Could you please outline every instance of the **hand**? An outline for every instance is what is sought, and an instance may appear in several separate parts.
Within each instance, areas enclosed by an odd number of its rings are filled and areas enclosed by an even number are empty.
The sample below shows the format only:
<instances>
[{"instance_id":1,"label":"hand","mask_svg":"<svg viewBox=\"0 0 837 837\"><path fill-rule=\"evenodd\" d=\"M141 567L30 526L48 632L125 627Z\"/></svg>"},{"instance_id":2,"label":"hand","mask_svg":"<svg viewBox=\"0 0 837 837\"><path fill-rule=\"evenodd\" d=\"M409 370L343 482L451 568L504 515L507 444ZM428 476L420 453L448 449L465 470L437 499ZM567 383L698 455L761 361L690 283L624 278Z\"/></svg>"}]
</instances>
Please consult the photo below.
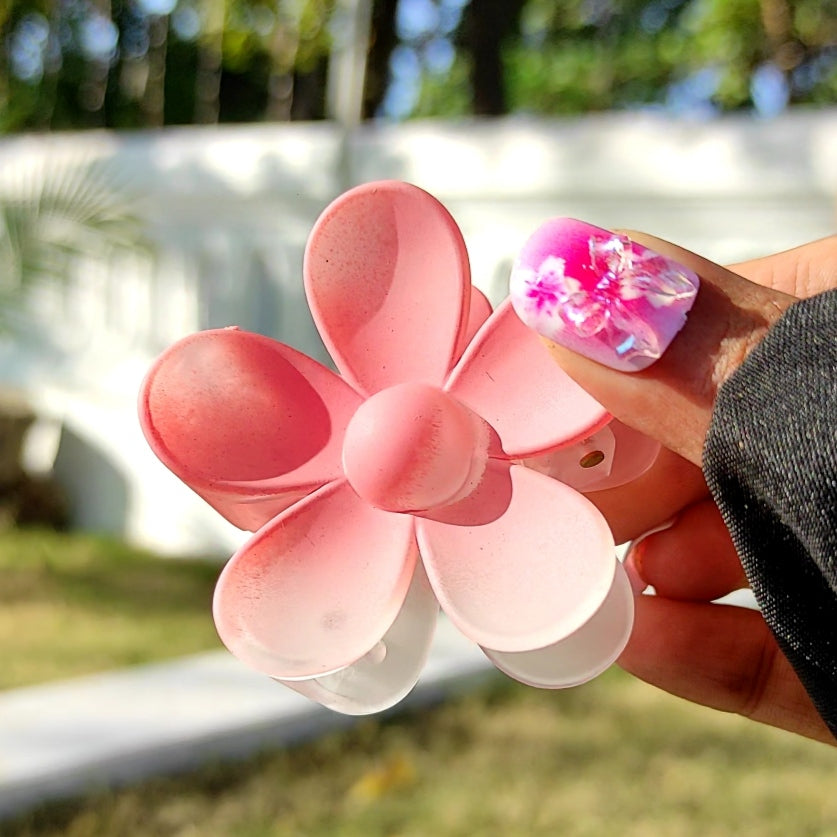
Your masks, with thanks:
<instances>
[{"instance_id":1,"label":"hand","mask_svg":"<svg viewBox=\"0 0 837 837\"><path fill-rule=\"evenodd\" d=\"M557 346L549 345L561 366L620 420L658 439L665 448L654 467L632 485L589 495L608 519L618 542L629 541L669 521L671 526L639 541L628 556L630 571L655 588L657 596L639 596L634 633L619 662L627 671L669 692L704 705L736 713L822 741L836 743L758 611L710 603L715 599L748 585L741 564L718 511L709 494L700 469L702 450L718 386L733 372L781 314L794 301L837 286L837 236L726 269L656 238L630 233L632 239L693 269L701 278L701 288L687 324L660 360L643 372L628 374L613 371Z\"/></svg>"}]
</instances>

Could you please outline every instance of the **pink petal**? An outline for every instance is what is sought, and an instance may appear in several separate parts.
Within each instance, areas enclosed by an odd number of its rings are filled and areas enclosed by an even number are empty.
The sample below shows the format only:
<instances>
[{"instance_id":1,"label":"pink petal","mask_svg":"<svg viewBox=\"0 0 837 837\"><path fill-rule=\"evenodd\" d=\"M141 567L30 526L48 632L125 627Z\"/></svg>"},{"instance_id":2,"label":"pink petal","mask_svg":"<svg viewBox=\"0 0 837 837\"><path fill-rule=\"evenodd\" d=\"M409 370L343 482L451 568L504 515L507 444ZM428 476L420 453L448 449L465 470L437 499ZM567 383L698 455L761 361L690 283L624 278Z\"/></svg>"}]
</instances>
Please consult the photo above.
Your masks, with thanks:
<instances>
[{"instance_id":1,"label":"pink petal","mask_svg":"<svg viewBox=\"0 0 837 837\"><path fill-rule=\"evenodd\" d=\"M164 464L235 525L254 530L313 489L341 476L341 445L347 422L362 399L336 375L317 362L283 344L255 334L232 328L197 333L175 344L159 358L146 377L140 396L140 420L148 442Z\"/></svg>"},{"instance_id":2,"label":"pink petal","mask_svg":"<svg viewBox=\"0 0 837 837\"><path fill-rule=\"evenodd\" d=\"M435 630L439 608L421 563L417 562L413 580L402 608L393 624L380 641L358 661L336 672L315 678L300 680L280 680L283 684L333 710L352 715L361 715L382 711L396 704L410 692L418 680L427 658Z\"/></svg>"},{"instance_id":3,"label":"pink petal","mask_svg":"<svg viewBox=\"0 0 837 837\"><path fill-rule=\"evenodd\" d=\"M345 481L326 486L288 510L260 530L230 561L219 578L214 600L214 615L219 636L230 651L251 667L280 679L322 676L354 663L370 651L391 627L404 602L417 558L412 518L374 509L361 501Z\"/></svg>"},{"instance_id":4,"label":"pink petal","mask_svg":"<svg viewBox=\"0 0 837 837\"><path fill-rule=\"evenodd\" d=\"M520 652L501 652L483 648L486 655L502 671L521 682L542 688L565 688L579 685L596 677L616 661L629 639L633 622L634 602L632 589L622 565L617 562L611 590L599 609L584 625L564 639L544 648Z\"/></svg>"},{"instance_id":5,"label":"pink petal","mask_svg":"<svg viewBox=\"0 0 837 837\"><path fill-rule=\"evenodd\" d=\"M467 252L460 231L446 209L428 193L408 184L390 181L362 185L342 195L326 209L314 227L307 245L304 268L306 291L312 314L331 356L346 379L367 395L401 382L413 380L440 384L452 363L459 336L467 321L470 286Z\"/></svg>"},{"instance_id":6,"label":"pink petal","mask_svg":"<svg viewBox=\"0 0 837 837\"><path fill-rule=\"evenodd\" d=\"M507 652L517 652L546 647L573 634L597 612L611 588L616 560L612 536L603 517L586 498L564 485L518 465L492 459L481 486L469 498L438 513L417 518L417 537L430 582L444 611L464 634L484 647Z\"/></svg>"},{"instance_id":7,"label":"pink petal","mask_svg":"<svg viewBox=\"0 0 837 837\"><path fill-rule=\"evenodd\" d=\"M470 342L484 323L490 316L492 312L491 304L487 298L479 289L472 285L470 289L470 303L468 311L468 318L465 328L460 333L459 341L454 354L454 358L457 362Z\"/></svg>"},{"instance_id":8,"label":"pink petal","mask_svg":"<svg viewBox=\"0 0 837 837\"><path fill-rule=\"evenodd\" d=\"M495 311L474 338L452 373L446 388L490 423L499 434L506 456L524 457L583 439L608 423L610 417L603 407L566 375L552 358L536 334L521 322L507 298Z\"/></svg>"}]
</instances>

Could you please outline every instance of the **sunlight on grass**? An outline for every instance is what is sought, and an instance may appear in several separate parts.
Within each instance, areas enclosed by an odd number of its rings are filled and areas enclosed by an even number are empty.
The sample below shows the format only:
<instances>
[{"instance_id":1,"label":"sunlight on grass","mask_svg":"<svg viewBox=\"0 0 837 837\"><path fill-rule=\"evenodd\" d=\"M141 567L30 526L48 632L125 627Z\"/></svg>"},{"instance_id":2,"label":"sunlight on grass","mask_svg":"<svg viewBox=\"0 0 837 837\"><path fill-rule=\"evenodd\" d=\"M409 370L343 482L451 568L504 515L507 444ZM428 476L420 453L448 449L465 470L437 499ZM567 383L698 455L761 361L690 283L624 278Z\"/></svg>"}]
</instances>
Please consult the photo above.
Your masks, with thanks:
<instances>
[{"instance_id":1,"label":"sunlight on grass","mask_svg":"<svg viewBox=\"0 0 837 837\"><path fill-rule=\"evenodd\" d=\"M220 568L211 562L162 559L107 538L88 535L25 530L0 533L0 653L4 662L0 669L0 690L222 647L214 631L210 608L213 585Z\"/></svg>"},{"instance_id":2,"label":"sunlight on grass","mask_svg":"<svg viewBox=\"0 0 837 837\"><path fill-rule=\"evenodd\" d=\"M75 805L49 806L9 826L9 837L133 835L269 837L606 837L796 837L837 833L837 750L681 702L613 670L589 686L552 694L500 681L441 706L388 720L366 719L352 729L288 751L265 754L243 764L210 767L196 775L152 782L138 788L99 796Z\"/></svg>"},{"instance_id":3,"label":"sunlight on grass","mask_svg":"<svg viewBox=\"0 0 837 837\"><path fill-rule=\"evenodd\" d=\"M837 750L679 701L614 670L587 686L563 692L545 692L520 686L499 676L485 687L437 707L384 719L364 719L351 729L286 751L265 753L242 764L210 765L198 774L149 782L136 788L98 795L80 802L47 805L15 821L0 823L3 837L195 837L553 837L799 837L837 834ZM103 538L45 532L13 532L0 535L0 687L5 688L219 647L208 607L218 567L208 562L162 560Z\"/></svg>"}]
</instances>

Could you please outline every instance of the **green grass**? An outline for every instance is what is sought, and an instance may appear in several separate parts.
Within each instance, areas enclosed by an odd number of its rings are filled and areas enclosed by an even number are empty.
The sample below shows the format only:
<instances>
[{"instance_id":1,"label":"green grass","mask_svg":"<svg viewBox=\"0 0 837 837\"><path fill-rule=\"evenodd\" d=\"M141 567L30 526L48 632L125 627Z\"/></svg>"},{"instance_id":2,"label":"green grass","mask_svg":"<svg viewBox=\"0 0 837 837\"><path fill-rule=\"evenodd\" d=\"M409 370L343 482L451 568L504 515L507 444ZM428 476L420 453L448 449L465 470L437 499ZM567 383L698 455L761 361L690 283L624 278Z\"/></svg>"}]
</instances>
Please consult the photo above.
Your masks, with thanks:
<instances>
[{"instance_id":1,"label":"green grass","mask_svg":"<svg viewBox=\"0 0 837 837\"><path fill-rule=\"evenodd\" d=\"M438 707L388 720L366 720L350 730L283 752L268 753L243 764L210 767L195 775L151 782L137 788L95 796L81 803L49 806L7 825L7 837L122 837L204 837L576 837L820 837L837 834L837 750L735 718L688 705L614 671L591 684L565 693L542 692L502 681Z\"/></svg>"},{"instance_id":2,"label":"green grass","mask_svg":"<svg viewBox=\"0 0 837 837\"><path fill-rule=\"evenodd\" d=\"M553 694L519 686L499 676L487 686L438 707L393 718L364 720L348 731L284 751L264 753L245 763L210 766L194 775L153 781L131 789L100 794L78 802L47 805L14 821L0 823L2 837L438 837L826 837L837 834L837 750L671 698L615 670L585 687ZM0 536L0 685L9 687L218 647L208 610L217 567L203 562L161 560L103 538L36 532L12 532Z\"/></svg>"},{"instance_id":3,"label":"green grass","mask_svg":"<svg viewBox=\"0 0 837 837\"><path fill-rule=\"evenodd\" d=\"M182 655L220 646L212 622L210 610L212 591L220 567L208 561L161 559L108 538L33 530L13 530L0 534L0 690Z\"/></svg>"}]
</instances>

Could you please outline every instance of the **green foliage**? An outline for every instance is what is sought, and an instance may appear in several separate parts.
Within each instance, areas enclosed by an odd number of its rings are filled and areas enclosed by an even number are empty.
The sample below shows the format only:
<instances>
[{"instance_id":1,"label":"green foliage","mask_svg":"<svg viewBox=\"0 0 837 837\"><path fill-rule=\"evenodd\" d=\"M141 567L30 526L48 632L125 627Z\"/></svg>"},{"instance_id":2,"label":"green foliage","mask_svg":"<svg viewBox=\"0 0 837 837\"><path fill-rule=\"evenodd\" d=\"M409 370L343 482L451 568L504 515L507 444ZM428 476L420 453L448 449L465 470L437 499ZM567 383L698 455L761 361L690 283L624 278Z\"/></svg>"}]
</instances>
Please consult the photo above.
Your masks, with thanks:
<instances>
[{"instance_id":1,"label":"green foliage","mask_svg":"<svg viewBox=\"0 0 837 837\"><path fill-rule=\"evenodd\" d=\"M255 121L269 114L271 98L282 92L296 73L311 73L326 59L332 43L328 26L335 0L121 0L113 0L104 6L83 0L6 0L0 15L0 133L11 131L98 127L132 128L198 121ZM319 101L309 105L309 111L323 112L324 90L316 90Z\"/></svg>"},{"instance_id":2,"label":"green foliage","mask_svg":"<svg viewBox=\"0 0 837 837\"><path fill-rule=\"evenodd\" d=\"M459 54L455 58L450 70L445 76L431 73L424 73L418 100L411 116L418 118L425 117L437 117L446 118L459 116L472 112L472 95L468 82L471 72L470 63L465 55Z\"/></svg>"},{"instance_id":3,"label":"green foliage","mask_svg":"<svg viewBox=\"0 0 837 837\"><path fill-rule=\"evenodd\" d=\"M508 79L513 110L558 114L567 114L654 102L670 76L669 68L660 58L652 42L641 38L619 51L606 43L591 41L569 42L561 47L548 46L538 52L519 47L507 53Z\"/></svg>"},{"instance_id":4,"label":"green foliage","mask_svg":"<svg viewBox=\"0 0 837 837\"><path fill-rule=\"evenodd\" d=\"M721 111L754 106L754 83L764 66L775 70L775 83L786 86L790 103L833 101L835 68L837 64L837 3L817 0L659 0L593 4L578 2L559 4L530 0L526 8L519 40L504 55L513 109L550 113L568 113L651 104L689 107L701 103Z\"/></svg>"},{"instance_id":5,"label":"green foliage","mask_svg":"<svg viewBox=\"0 0 837 837\"><path fill-rule=\"evenodd\" d=\"M778 111L788 104L837 102L837 2L833 0L630 0L619 2L529 0L524 7L517 36L508 41L501 55L509 110L547 114L572 114L614 108L653 106L679 111L717 112L756 107L765 112ZM424 79L424 87L434 90L434 101L462 103L461 113L467 113L469 96L445 97L444 88L454 90L462 81L451 72L450 79ZM423 116L430 113L424 93L416 112Z\"/></svg>"},{"instance_id":6,"label":"green foliage","mask_svg":"<svg viewBox=\"0 0 837 837\"><path fill-rule=\"evenodd\" d=\"M100 163L65 163L46 162L44 171L6 169L0 179L0 330L19 328L26 294L33 285L44 282L61 282L66 278L72 262L84 257L106 258L116 250L143 247L140 222L130 211L127 194L109 168Z\"/></svg>"},{"instance_id":7,"label":"green foliage","mask_svg":"<svg viewBox=\"0 0 837 837\"><path fill-rule=\"evenodd\" d=\"M419 67L420 78L407 80L420 93L394 111L414 116L454 116L487 111L483 103L495 103L495 109L550 114L645 106L714 112L753 108L769 114L790 105L832 103L837 99L837 0L592 0L488 2L454 0L374 0L373 20L390 20L386 33L374 32L364 107L375 114L385 97L388 60L399 40L393 30L396 1L406 8L420 1L429 20L417 33L401 32ZM337 0L112 0L104 5L86 0L5 0L0 3L0 132L96 127L132 128L196 122L268 120L323 117L325 107L325 69L332 46L332 22ZM444 73L425 57L425 50L442 41L456 49L455 59ZM89 36L92 22L99 28L98 52Z\"/></svg>"}]
</instances>

